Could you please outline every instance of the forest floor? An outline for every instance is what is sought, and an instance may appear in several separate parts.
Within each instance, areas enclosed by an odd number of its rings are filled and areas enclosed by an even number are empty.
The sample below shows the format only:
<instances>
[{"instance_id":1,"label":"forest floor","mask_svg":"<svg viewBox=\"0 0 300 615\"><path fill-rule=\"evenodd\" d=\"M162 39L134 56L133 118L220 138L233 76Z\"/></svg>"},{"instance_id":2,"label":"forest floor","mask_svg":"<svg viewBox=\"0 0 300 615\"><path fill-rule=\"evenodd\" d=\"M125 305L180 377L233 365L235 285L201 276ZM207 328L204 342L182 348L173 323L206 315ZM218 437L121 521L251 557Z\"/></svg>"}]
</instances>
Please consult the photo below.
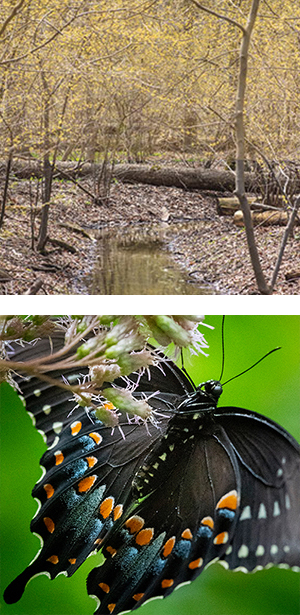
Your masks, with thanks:
<instances>
[{"instance_id":1,"label":"forest floor","mask_svg":"<svg viewBox=\"0 0 300 615\"><path fill-rule=\"evenodd\" d=\"M108 205L97 205L91 202L91 198L78 187L69 181L57 180L53 182L53 190L49 218L49 235L51 240L59 240L71 245L75 251L71 253L64 248L47 242L45 254L41 254L31 247L35 244L40 221L40 207L29 206L35 200L36 182L27 180L14 180L10 185L7 205L3 225L0 234L0 294L17 295L27 293L38 279L41 284L38 294L89 294L84 281L92 271L95 257L96 233L95 228L125 226L162 221L166 224L194 220L205 220L203 227L187 227L172 235L172 240L165 245L174 260L198 283L212 284L212 293L233 294L257 294L255 280L249 260L244 229L235 226L231 217L219 216L216 209L216 198L197 191L185 191L177 188L149 186L151 185L112 183ZM274 294L293 295L300 294L300 278L287 279L292 272L300 273L299 227L296 227L295 237L289 239ZM283 227L269 227L256 228L256 238L264 272L267 279L271 278L283 234ZM93 182L91 178L79 182L93 194ZM86 235L79 229L72 228L73 224L86 230ZM32 213L36 214L32 224Z\"/></svg>"}]
</instances>

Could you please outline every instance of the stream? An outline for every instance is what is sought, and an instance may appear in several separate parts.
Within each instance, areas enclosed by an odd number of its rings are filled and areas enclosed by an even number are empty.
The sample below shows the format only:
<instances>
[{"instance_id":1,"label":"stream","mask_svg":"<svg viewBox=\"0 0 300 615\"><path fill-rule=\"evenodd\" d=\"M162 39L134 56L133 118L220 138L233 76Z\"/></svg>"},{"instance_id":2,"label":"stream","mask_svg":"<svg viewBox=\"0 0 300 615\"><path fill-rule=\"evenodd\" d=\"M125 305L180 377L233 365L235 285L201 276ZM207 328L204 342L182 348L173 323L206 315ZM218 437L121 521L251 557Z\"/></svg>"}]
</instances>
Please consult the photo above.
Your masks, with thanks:
<instances>
[{"instance_id":1,"label":"stream","mask_svg":"<svg viewBox=\"0 0 300 615\"><path fill-rule=\"evenodd\" d=\"M88 289L89 294L112 295L181 295L216 294L215 289L209 285L201 285L174 261L167 247L180 231L182 225L162 223L155 224L142 224L102 229L99 233L96 250L96 258ZM191 229L195 227L195 222L187 222Z\"/></svg>"}]
</instances>

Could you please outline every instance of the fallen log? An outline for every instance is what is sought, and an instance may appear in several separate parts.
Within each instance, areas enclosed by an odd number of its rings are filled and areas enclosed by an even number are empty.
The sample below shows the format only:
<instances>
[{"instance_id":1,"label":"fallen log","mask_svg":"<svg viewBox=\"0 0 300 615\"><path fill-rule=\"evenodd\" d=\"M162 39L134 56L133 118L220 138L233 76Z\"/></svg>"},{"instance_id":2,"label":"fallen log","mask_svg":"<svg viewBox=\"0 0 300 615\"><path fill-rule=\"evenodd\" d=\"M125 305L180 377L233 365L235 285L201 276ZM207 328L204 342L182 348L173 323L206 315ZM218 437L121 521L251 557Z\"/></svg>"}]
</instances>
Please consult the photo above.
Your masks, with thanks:
<instances>
[{"instance_id":1,"label":"fallen log","mask_svg":"<svg viewBox=\"0 0 300 615\"><path fill-rule=\"evenodd\" d=\"M159 186L172 186L181 188L187 190L197 189L211 191L233 191L235 188L235 174L231 171L227 171L215 169L197 168L192 168L183 166L179 167L139 164L114 164L112 177L125 183L138 183L149 184ZM78 178L87 177L94 174L96 177L100 172L103 165L88 163L79 164L75 162L57 162L55 167L54 178L65 179L66 173L72 178ZM43 175L43 165L38 161L25 161L15 160L12 165L11 171L17 178L24 179L28 179L32 177L41 178ZM247 189L253 188L256 182L256 176L252 173L245 173L245 180ZM6 162L0 162L0 174L5 173L6 166Z\"/></svg>"},{"instance_id":2,"label":"fallen log","mask_svg":"<svg viewBox=\"0 0 300 615\"><path fill-rule=\"evenodd\" d=\"M233 196L234 197L219 197L217 201L217 208L219 215L233 215L240 207L240 203L237 197ZM247 195L247 200L251 207L257 201L257 197L253 196Z\"/></svg>"},{"instance_id":3,"label":"fallen log","mask_svg":"<svg viewBox=\"0 0 300 615\"><path fill-rule=\"evenodd\" d=\"M295 271L289 272L285 274L285 279L288 281L292 281L297 279L300 278L300 269L299 271Z\"/></svg>"},{"instance_id":4,"label":"fallen log","mask_svg":"<svg viewBox=\"0 0 300 615\"><path fill-rule=\"evenodd\" d=\"M252 211L251 215L254 226L260 225L265 226L279 225L284 226L288 223L288 216L287 212L283 211L265 211L260 213ZM243 212L239 210L233 215L233 220L235 225L240 227L244 226ZM300 224L300 220L296 220L296 224Z\"/></svg>"}]
</instances>

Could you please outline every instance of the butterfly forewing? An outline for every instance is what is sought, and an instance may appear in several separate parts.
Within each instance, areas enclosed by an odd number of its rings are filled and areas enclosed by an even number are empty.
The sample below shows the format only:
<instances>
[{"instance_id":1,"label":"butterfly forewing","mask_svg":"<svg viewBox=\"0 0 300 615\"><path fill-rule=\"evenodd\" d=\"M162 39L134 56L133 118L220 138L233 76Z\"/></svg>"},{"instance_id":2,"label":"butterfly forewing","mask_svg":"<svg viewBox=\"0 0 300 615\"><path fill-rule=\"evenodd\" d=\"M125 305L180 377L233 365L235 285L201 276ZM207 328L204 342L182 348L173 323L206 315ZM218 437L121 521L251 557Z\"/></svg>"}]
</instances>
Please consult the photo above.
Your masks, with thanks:
<instances>
[{"instance_id":1,"label":"butterfly forewing","mask_svg":"<svg viewBox=\"0 0 300 615\"><path fill-rule=\"evenodd\" d=\"M34 377L17 374L14 379L19 391L26 402L26 409L32 418L34 426L43 436L48 446L52 445L65 426L82 414L82 409L77 407L72 394L68 391ZM167 394L171 403L175 403L179 396L185 395L192 391L193 387L182 371L169 359L160 353L162 361L158 366L153 365L142 374L133 373L128 378L133 383L138 383L136 391L137 395L142 392L150 394L157 391ZM23 362L36 359L53 354L63 348L64 342L64 331L58 331L49 338L43 338L34 343L22 345L14 343L13 348L14 352L10 356L11 360ZM86 377L89 371L87 367L70 368L63 372L54 370L48 373L54 379L59 379L71 384L78 384ZM119 377L114 383L121 387L127 387L127 381ZM63 356L69 357L70 352Z\"/></svg>"},{"instance_id":2,"label":"butterfly forewing","mask_svg":"<svg viewBox=\"0 0 300 615\"><path fill-rule=\"evenodd\" d=\"M33 377L29 378L18 375L16 381L26 403L26 409L33 419L35 426L46 438L49 448L40 460L45 473L33 490L33 496L42 504L31 524L31 530L42 538L42 548L34 562L6 589L5 598L7 602L15 602L21 597L26 583L35 575L45 571L52 579L63 571L71 576L93 550L100 548L102 538L121 515L130 493L132 479L156 440L164 434L173 406L174 394L169 392L162 393L149 400L153 407L159 409L159 425L153 424L145 425L135 421L121 420L120 428L112 429L102 424L93 413L76 407L76 403L68 391ZM177 378L177 368L165 360L162 369L154 366L140 378L134 373L131 380L137 383L136 398L158 391L158 383L161 389L168 389L167 385L162 386L167 373L179 389L185 384L185 391L192 386L183 374ZM28 344L24 347L17 346L13 359L23 361L30 360L59 350L63 344L63 335L59 333L51 340L40 340L34 345ZM87 372L87 368L70 370L63 372L49 372L52 378L64 378L73 383L79 381ZM126 381L118 379L119 386L126 386Z\"/></svg>"}]
</instances>

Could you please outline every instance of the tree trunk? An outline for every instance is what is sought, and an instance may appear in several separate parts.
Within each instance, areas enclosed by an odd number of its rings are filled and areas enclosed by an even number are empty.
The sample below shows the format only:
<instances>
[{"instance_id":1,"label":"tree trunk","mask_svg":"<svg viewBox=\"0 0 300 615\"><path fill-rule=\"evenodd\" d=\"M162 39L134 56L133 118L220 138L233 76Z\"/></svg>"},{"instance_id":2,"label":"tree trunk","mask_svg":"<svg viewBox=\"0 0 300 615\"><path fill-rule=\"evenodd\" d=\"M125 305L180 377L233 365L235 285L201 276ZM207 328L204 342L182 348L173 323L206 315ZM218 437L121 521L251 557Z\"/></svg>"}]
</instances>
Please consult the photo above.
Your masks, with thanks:
<instances>
[{"instance_id":1,"label":"tree trunk","mask_svg":"<svg viewBox=\"0 0 300 615\"><path fill-rule=\"evenodd\" d=\"M239 200L243 214L247 239L249 253L258 288L261 294L271 294L271 290L267 284L263 272L255 240L253 224L251 216L250 207L245 192L246 192L244 170L245 148L244 119L244 107L247 76L248 55L251 36L257 14L259 4L259 0L252 0L251 6L246 27L243 31L240 49L238 82L236 100L236 136L237 142L236 165L236 188L235 192Z\"/></svg>"}]
</instances>

